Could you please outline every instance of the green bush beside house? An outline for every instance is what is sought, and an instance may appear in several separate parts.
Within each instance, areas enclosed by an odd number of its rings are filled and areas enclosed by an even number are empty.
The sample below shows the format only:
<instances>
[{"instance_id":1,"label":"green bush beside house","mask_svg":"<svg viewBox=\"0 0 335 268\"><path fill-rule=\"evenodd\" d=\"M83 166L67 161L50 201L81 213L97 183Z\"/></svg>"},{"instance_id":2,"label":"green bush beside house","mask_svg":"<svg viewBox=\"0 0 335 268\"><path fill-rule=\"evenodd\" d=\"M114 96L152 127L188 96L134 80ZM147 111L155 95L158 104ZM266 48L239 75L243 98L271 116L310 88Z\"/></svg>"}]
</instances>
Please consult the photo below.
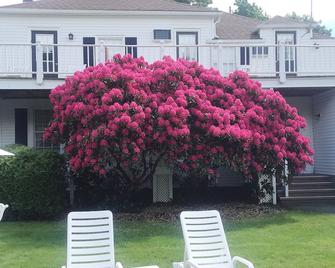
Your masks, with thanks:
<instances>
[{"instance_id":1,"label":"green bush beside house","mask_svg":"<svg viewBox=\"0 0 335 268\"><path fill-rule=\"evenodd\" d=\"M19 220L29 220L54 219L58 217L65 211L66 203L64 173L64 157L56 152L50 151L41 151L22 146L12 145L4 148L16 155L13 157L8 157L0 158L0 202L9 204L10 208L7 215L12 219Z\"/></svg>"}]
</instances>

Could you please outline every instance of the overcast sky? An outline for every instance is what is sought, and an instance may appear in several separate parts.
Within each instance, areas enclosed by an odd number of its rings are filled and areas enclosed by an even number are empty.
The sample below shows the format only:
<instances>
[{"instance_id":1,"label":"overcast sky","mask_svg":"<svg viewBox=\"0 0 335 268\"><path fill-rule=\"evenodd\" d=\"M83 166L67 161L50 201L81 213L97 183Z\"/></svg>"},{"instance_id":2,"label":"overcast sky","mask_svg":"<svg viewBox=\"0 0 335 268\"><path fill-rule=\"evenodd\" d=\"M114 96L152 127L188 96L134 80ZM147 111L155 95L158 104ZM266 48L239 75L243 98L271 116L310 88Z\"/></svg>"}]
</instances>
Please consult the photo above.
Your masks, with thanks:
<instances>
[{"instance_id":1,"label":"overcast sky","mask_svg":"<svg viewBox=\"0 0 335 268\"><path fill-rule=\"evenodd\" d=\"M333 36L335 36L335 0L249 0L250 3L255 3L263 8L264 11L271 16L279 15L283 16L294 11L300 15L307 14L311 14L311 1L313 1L313 16L317 21L321 20L328 28L332 28L333 32ZM229 10L229 6L231 6L233 10L235 9L234 0L213 0L214 6L218 7L220 10L228 12Z\"/></svg>"},{"instance_id":2,"label":"overcast sky","mask_svg":"<svg viewBox=\"0 0 335 268\"><path fill-rule=\"evenodd\" d=\"M294 11L300 15L307 14L311 13L311 0L249 0L250 3L254 2L258 5L262 7L265 12L271 16L280 15L285 15ZM321 20L328 27L333 29L333 36L335 36L335 17L334 13L335 7L335 0L313 0L313 15L316 20ZM220 9L220 10L228 12L230 5L234 10L234 0L213 0L214 6ZM22 0L0 0L0 5L6 5L18 3L22 2Z\"/></svg>"}]
</instances>

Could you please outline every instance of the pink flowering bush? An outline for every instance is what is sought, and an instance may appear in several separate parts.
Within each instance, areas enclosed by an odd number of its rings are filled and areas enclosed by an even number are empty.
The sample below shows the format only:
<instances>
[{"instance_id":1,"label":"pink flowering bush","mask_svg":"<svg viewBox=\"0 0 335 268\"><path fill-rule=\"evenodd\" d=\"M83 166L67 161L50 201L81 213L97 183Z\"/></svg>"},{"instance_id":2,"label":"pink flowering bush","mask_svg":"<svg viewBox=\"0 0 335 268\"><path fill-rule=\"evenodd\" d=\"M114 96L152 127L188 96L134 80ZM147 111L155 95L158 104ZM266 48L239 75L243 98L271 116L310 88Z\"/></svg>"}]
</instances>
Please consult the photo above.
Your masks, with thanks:
<instances>
[{"instance_id":1,"label":"pink flowering bush","mask_svg":"<svg viewBox=\"0 0 335 268\"><path fill-rule=\"evenodd\" d=\"M292 172L299 173L311 162L312 151L308 139L300 134L300 130L306 126L305 120L299 115L296 108L290 106L280 94L272 90L263 90L258 82L251 80L245 72L237 71L226 78L222 77L219 72L213 69L207 69L195 62L165 58L150 65L142 58L134 59L129 56L115 56L114 60L76 73L51 92L50 99L53 106L54 119L45 133L45 138L64 143L71 168L75 171L89 169L102 176L111 170L133 185L140 185L152 176L160 160L168 161L186 172L191 171L214 173L218 166L228 166L243 173L247 178L255 178L262 173L269 173L282 166L282 162L286 159Z\"/></svg>"}]
</instances>

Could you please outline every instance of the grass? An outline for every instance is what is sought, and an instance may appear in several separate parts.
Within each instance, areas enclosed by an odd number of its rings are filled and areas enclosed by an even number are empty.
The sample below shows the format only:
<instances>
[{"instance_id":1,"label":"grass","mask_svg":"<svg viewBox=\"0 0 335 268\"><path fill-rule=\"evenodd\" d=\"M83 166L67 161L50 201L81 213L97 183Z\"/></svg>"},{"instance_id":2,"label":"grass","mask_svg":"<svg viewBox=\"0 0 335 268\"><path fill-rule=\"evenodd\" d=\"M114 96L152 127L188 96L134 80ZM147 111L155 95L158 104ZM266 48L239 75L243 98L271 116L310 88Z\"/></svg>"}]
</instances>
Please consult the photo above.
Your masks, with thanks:
<instances>
[{"instance_id":1,"label":"grass","mask_svg":"<svg viewBox=\"0 0 335 268\"><path fill-rule=\"evenodd\" d=\"M293 211L269 217L245 220L238 223L226 223L225 227L232 255L238 255L250 259L257 268L282 268L333 267L335 263L335 215L298 212ZM4 222L0 224L0 267L9 268L58 268L65 263L66 255L66 230L65 221L60 222ZM156 222L136 222L114 221L115 229L116 260L122 262L127 267L153 264L157 264L162 268L170 268L172 262L182 260L183 254L183 242L179 224Z\"/></svg>"}]
</instances>

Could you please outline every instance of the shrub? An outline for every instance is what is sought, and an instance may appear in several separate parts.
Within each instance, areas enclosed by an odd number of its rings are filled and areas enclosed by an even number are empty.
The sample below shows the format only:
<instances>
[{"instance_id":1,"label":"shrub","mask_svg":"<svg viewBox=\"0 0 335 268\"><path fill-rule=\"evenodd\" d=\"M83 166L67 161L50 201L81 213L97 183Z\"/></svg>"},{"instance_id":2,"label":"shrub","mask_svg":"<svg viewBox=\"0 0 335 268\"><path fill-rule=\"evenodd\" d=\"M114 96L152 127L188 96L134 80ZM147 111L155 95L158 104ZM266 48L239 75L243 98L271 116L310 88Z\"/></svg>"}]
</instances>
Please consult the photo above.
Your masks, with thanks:
<instances>
[{"instance_id":1,"label":"shrub","mask_svg":"<svg viewBox=\"0 0 335 268\"><path fill-rule=\"evenodd\" d=\"M65 144L65 150L69 157L69 163L73 171L78 173L87 169L103 177L111 170L116 173L134 189L138 188L151 179L159 162L164 159L172 166L177 166L185 173L191 172L203 175L213 174L218 167L227 166L244 174L246 178L257 179L260 174L271 174L277 169L282 169L284 161L287 160L291 173L300 173L311 161L312 152L308 139L299 132L306 126L305 120L298 113L296 108L290 106L280 94L272 90L263 90L259 82L252 80L245 72L237 71L224 78L217 70L207 69L195 62L168 58L149 64L143 58L135 59L128 55L122 58L118 54L112 61L79 71L67 78L65 83L52 90L50 100L53 106L54 119L45 133L44 138L54 140Z\"/></svg>"},{"instance_id":2,"label":"shrub","mask_svg":"<svg viewBox=\"0 0 335 268\"><path fill-rule=\"evenodd\" d=\"M27 219L31 220L44 219L50 219L58 216L64 211L65 205L64 161L63 156L51 151L39 151L23 146L13 145L5 149L15 154L15 157L8 157L0 158L0 201L10 205L10 214L13 219Z\"/></svg>"}]
</instances>

